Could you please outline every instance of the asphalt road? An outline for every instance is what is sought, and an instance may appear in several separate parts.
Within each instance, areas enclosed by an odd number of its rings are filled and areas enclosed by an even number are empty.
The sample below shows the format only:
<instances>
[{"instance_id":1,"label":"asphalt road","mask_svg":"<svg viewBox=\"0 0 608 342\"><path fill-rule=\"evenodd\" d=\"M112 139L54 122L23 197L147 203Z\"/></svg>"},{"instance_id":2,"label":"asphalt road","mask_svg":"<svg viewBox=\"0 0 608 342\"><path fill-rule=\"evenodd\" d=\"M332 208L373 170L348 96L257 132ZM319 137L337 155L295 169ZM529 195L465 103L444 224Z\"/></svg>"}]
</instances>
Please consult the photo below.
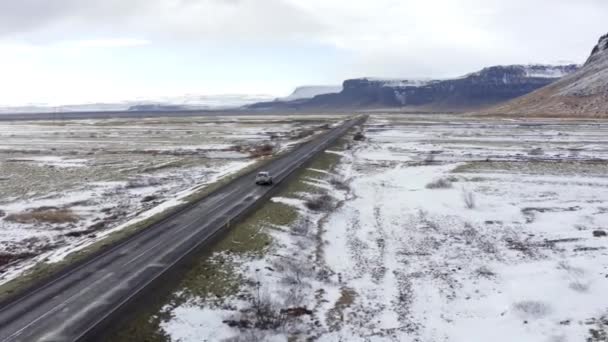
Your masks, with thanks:
<instances>
[{"instance_id":1,"label":"asphalt road","mask_svg":"<svg viewBox=\"0 0 608 342\"><path fill-rule=\"evenodd\" d=\"M263 198L272 188L256 186L250 174L237 179L189 208L148 228L136 236L64 274L60 277L0 308L0 341L72 341L79 340L120 308L162 275L180 262L192 251L203 244L224 227L228 221L254 207L255 202ZM274 175L275 184L279 183L318 152L326 148L363 119L349 120L314 140L299 147L288 154L275 160L264 168Z\"/></svg>"}]
</instances>

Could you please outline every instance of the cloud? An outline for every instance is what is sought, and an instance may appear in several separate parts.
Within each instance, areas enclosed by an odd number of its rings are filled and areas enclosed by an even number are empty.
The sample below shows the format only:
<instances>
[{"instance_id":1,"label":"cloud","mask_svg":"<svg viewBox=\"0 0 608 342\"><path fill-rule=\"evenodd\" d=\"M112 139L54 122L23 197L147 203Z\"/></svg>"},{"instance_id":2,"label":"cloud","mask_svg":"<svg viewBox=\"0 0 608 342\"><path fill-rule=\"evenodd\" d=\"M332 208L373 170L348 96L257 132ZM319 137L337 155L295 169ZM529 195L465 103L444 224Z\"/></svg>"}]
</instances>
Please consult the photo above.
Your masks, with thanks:
<instances>
[{"instance_id":1,"label":"cloud","mask_svg":"<svg viewBox=\"0 0 608 342\"><path fill-rule=\"evenodd\" d=\"M150 44L149 40L140 39L124 38L115 38L111 39L94 39L62 42L59 46L70 48L111 48L130 47L141 46Z\"/></svg>"},{"instance_id":2,"label":"cloud","mask_svg":"<svg viewBox=\"0 0 608 342\"><path fill-rule=\"evenodd\" d=\"M339 83L345 78L367 76L394 77L447 77L461 75L490 65L568 61L583 62L600 35L606 33L605 19L608 15L608 1L602 0L372 0L37 0L0 1L0 71L3 75L0 93L9 93L26 98L31 82L53 87L55 92L68 94L75 87L85 90L89 84L98 94L113 91L112 84L132 82L126 89L142 89L142 85L160 89L168 84L186 85L200 89L216 89L219 82L235 88L258 84L265 89L292 86L302 82ZM96 82L98 78L105 78L105 83ZM97 84L107 84L108 88L102 88ZM42 85L37 91L44 93Z\"/></svg>"}]
</instances>

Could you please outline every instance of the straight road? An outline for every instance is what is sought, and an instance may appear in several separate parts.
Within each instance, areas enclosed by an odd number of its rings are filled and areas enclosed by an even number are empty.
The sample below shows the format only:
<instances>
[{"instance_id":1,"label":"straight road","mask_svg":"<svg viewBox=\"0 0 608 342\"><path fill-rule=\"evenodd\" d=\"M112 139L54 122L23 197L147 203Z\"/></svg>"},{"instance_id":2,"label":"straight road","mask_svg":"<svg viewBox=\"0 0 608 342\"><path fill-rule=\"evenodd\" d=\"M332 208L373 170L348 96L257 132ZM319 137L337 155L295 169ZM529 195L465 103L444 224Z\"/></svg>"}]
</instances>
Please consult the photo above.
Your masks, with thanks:
<instances>
[{"instance_id":1,"label":"straight road","mask_svg":"<svg viewBox=\"0 0 608 342\"><path fill-rule=\"evenodd\" d=\"M65 273L60 277L0 308L0 341L23 342L37 341L46 342L73 341L80 340L162 275L176 265L226 226L227 222L248 210L252 210L257 200L263 200L271 188L256 186L250 174L239 178L187 209L146 229L137 235ZM266 165L264 169L274 175L275 183L279 183L319 152L325 149L354 126L362 122L364 118L350 120Z\"/></svg>"}]
</instances>

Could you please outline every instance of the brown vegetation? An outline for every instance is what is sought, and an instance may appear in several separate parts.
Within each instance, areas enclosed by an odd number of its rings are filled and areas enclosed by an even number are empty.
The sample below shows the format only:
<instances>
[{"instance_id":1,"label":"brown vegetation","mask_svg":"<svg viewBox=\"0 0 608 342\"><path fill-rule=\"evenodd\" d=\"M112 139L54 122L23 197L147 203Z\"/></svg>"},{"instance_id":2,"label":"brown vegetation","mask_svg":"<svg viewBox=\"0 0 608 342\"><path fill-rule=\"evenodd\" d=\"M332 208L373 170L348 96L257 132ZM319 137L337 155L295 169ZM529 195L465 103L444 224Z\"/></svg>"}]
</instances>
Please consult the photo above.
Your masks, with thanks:
<instances>
[{"instance_id":1,"label":"brown vegetation","mask_svg":"<svg viewBox=\"0 0 608 342\"><path fill-rule=\"evenodd\" d=\"M42 207L24 212L7 215L5 220L12 222L25 224L46 223L57 224L78 222L80 218L71 209L63 209L51 207Z\"/></svg>"},{"instance_id":2,"label":"brown vegetation","mask_svg":"<svg viewBox=\"0 0 608 342\"><path fill-rule=\"evenodd\" d=\"M255 158L272 155L274 151L274 146L271 144L261 144L254 147L250 150L250 155Z\"/></svg>"}]
</instances>

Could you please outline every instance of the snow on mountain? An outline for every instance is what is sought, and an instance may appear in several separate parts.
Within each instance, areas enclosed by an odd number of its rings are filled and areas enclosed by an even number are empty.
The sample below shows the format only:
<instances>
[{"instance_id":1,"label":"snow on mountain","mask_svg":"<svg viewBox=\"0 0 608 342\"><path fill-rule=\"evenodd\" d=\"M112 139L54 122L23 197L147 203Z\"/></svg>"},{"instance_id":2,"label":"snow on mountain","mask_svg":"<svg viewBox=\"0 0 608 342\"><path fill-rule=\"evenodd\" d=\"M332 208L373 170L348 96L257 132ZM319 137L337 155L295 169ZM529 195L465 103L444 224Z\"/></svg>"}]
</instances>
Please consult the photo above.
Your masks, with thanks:
<instances>
[{"instance_id":1,"label":"snow on mountain","mask_svg":"<svg viewBox=\"0 0 608 342\"><path fill-rule=\"evenodd\" d=\"M174 108L174 110L207 110L237 108L248 104L270 100L274 97L267 95L242 95L238 94L218 95L200 95L188 94L181 96L170 96L151 98L144 98L113 103L94 103L72 104L61 105L40 103L17 106L4 106L0 105L0 114L5 113L41 113L64 112L86 112L109 111L123 111L131 109L146 108Z\"/></svg>"},{"instance_id":2,"label":"snow on mountain","mask_svg":"<svg viewBox=\"0 0 608 342\"><path fill-rule=\"evenodd\" d=\"M342 91L342 86L326 85L319 86L305 86L297 87L291 95L278 99L280 101L290 101L304 99L312 98L318 95L334 93L338 93Z\"/></svg>"},{"instance_id":3,"label":"snow on mountain","mask_svg":"<svg viewBox=\"0 0 608 342\"><path fill-rule=\"evenodd\" d=\"M562 66L540 65L513 65L488 67L476 72L461 77L446 79L359 78L344 80L342 89L339 93L323 94L312 98L293 101L283 100L257 103L247 107L257 110L335 110L363 108L368 109L414 107L418 110L425 109L431 111L444 110L455 111L486 107L524 95L543 87L578 69L576 64Z\"/></svg>"},{"instance_id":4,"label":"snow on mountain","mask_svg":"<svg viewBox=\"0 0 608 342\"><path fill-rule=\"evenodd\" d=\"M384 87L418 87L425 86L431 83L439 81L438 80L428 79L413 79L383 78L368 77L361 79L371 82L380 84Z\"/></svg>"},{"instance_id":5,"label":"snow on mountain","mask_svg":"<svg viewBox=\"0 0 608 342\"><path fill-rule=\"evenodd\" d=\"M532 77L555 78L561 78L576 71L577 65L562 65L558 66L544 65L524 65L523 68L525 72L527 77Z\"/></svg>"}]
</instances>

